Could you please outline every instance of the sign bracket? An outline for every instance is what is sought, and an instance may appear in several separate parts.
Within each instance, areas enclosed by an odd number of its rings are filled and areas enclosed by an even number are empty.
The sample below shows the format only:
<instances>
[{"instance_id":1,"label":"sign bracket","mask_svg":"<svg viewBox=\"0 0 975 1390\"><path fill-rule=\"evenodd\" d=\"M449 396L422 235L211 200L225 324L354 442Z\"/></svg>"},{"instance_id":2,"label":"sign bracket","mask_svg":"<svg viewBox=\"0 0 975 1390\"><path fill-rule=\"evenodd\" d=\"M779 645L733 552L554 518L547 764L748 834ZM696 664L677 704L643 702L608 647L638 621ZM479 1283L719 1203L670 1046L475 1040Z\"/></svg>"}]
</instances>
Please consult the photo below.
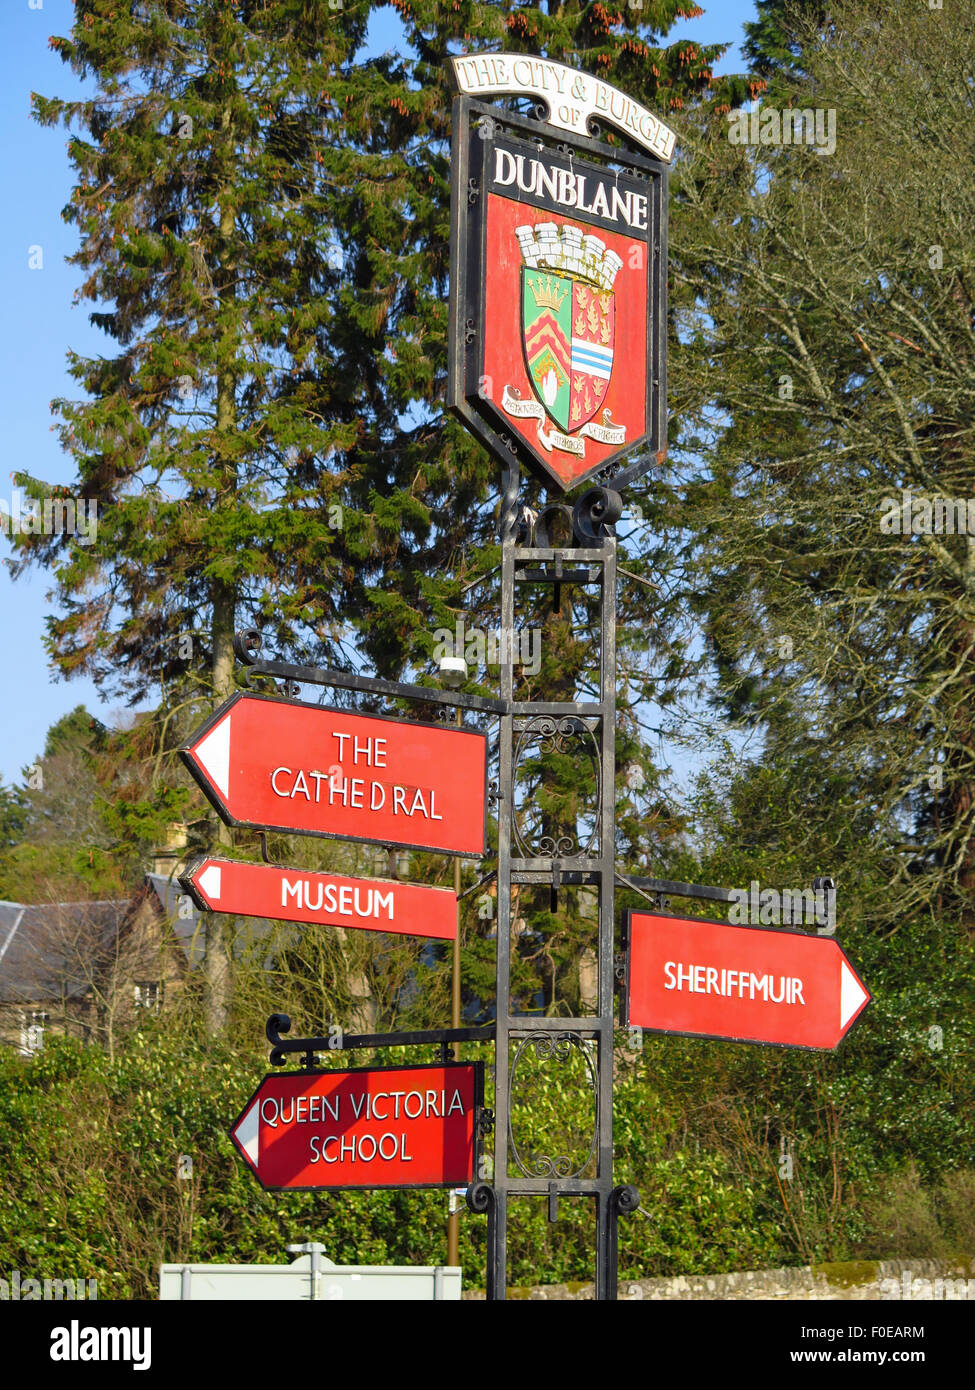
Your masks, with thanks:
<instances>
[{"instance_id":1,"label":"sign bracket","mask_svg":"<svg viewBox=\"0 0 975 1390\"><path fill-rule=\"evenodd\" d=\"M433 687L422 686L337 670L278 661L261 661L258 655L262 642L261 633L252 628L236 633L234 643L236 655L245 668L244 679L249 688L254 678L267 677L275 680L349 690L392 698L419 701L501 716L505 711L504 701Z\"/></svg>"},{"instance_id":2,"label":"sign bracket","mask_svg":"<svg viewBox=\"0 0 975 1390\"><path fill-rule=\"evenodd\" d=\"M496 1030L494 1025L453 1029L443 1029L341 1036L285 1039L280 1035L290 1033L291 1019L287 1014L271 1014L266 1025L266 1036L272 1047L269 1060L272 1066L285 1066L288 1054L303 1053L302 1066L313 1067L316 1063L304 1059L317 1053L434 1044L444 1048L458 1042L489 1042L495 1040Z\"/></svg>"}]
</instances>

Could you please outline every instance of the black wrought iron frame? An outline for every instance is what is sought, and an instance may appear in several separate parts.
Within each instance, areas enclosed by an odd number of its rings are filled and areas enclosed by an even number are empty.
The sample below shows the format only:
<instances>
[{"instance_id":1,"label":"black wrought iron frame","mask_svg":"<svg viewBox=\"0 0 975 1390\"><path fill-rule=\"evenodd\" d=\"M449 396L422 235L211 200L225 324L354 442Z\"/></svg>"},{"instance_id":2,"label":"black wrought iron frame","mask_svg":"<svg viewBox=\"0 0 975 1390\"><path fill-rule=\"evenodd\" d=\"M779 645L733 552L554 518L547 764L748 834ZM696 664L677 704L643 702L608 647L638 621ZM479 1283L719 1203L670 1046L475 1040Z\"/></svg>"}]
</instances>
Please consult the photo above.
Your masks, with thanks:
<instances>
[{"instance_id":1,"label":"black wrought iron frame","mask_svg":"<svg viewBox=\"0 0 975 1390\"><path fill-rule=\"evenodd\" d=\"M565 702L515 700L513 653L508 651L500 670L502 703L499 756L498 853L497 888L498 895L494 1174L490 1182L474 1183L468 1193L468 1208L488 1215L487 1298L500 1301L506 1296L508 1211L512 1198L547 1196L549 1219L557 1219L560 1199L589 1199L595 1204L595 1298L614 1301L617 1290L617 1225L619 1213L634 1211L640 1203L636 1188L613 1185L613 1057L615 962L614 950L616 650L616 541L612 525L621 513L621 498L609 488L591 488L572 511L575 546L550 547L547 533L526 536L517 514L518 472L510 465L504 479L505 509L502 516L501 627L514 631L520 584L599 584L599 696L594 700ZM511 992L512 888L519 885L549 885L555 893L564 883L591 885L598 897L596 1016L568 1018L514 1012ZM516 791L517 758L531 729L552 736L584 729L595 744L598 796L594 832L582 846L550 842L532 854L517 824ZM555 1057L571 1048L584 1050L593 1092L595 1124L589 1153L580 1164L556 1154L529 1165L520 1154L512 1126L512 1087L519 1060L529 1046Z\"/></svg>"}]
</instances>

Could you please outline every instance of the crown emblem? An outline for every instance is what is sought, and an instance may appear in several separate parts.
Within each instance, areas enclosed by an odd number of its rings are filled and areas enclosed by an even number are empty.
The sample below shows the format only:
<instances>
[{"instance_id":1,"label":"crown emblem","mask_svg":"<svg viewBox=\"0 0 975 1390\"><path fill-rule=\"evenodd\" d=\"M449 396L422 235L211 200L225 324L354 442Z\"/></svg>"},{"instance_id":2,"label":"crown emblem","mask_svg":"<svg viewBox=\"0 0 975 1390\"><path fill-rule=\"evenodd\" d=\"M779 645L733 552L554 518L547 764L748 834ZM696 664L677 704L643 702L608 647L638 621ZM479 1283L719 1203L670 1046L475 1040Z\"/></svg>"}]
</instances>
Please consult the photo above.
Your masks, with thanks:
<instances>
[{"instance_id":1,"label":"crown emblem","mask_svg":"<svg viewBox=\"0 0 975 1390\"><path fill-rule=\"evenodd\" d=\"M584 234L580 228L570 224L559 227L553 222L542 222L535 226L523 225L515 229L525 265L533 269L545 269L582 280L605 292L610 292L623 261L616 253L608 249L602 239L592 234ZM540 308L544 301L536 294L536 303ZM547 307L558 307L549 300L545 300Z\"/></svg>"},{"instance_id":2,"label":"crown emblem","mask_svg":"<svg viewBox=\"0 0 975 1390\"><path fill-rule=\"evenodd\" d=\"M529 281L530 286L537 308L550 308L557 314L569 292L568 286L560 291L558 281L552 282L552 278L548 276L540 277Z\"/></svg>"}]
</instances>

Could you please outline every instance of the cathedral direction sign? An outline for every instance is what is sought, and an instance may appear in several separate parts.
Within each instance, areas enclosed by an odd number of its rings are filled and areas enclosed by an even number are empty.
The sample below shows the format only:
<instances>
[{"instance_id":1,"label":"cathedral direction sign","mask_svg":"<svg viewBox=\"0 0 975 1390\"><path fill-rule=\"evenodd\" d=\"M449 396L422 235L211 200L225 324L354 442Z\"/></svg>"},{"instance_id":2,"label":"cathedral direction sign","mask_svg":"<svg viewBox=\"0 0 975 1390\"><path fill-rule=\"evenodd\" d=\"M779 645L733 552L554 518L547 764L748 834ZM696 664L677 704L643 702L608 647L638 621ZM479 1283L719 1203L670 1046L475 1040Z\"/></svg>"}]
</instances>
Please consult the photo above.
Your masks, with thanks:
<instances>
[{"instance_id":1,"label":"cathedral direction sign","mask_svg":"<svg viewBox=\"0 0 975 1390\"><path fill-rule=\"evenodd\" d=\"M479 857L486 850L487 736L483 732L355 713L280 699L237 693L215 711L180 752L186 766L225 822L231 825L345 839Z\"/></svg>"},{"instance_id":2,"label":"cathedral direction sign","mask_svg":"<svg viewBox=\"0 0 975 1390\"><path fill-rule=\"evenodd\" d=\"M447 403L502 461L521 460L546 482L567 492L609 468L616 488L645 472L666 449L666 300L667 174L675 137L652 113L601 80L543 59L491 54L450 59L457 95L453 111L450 364ZM532 120L477 99L502 95L528 97L547 108L547 121ZM610 145L592 136L606 131L626 139Z\"/></svg>"}]
</instances>

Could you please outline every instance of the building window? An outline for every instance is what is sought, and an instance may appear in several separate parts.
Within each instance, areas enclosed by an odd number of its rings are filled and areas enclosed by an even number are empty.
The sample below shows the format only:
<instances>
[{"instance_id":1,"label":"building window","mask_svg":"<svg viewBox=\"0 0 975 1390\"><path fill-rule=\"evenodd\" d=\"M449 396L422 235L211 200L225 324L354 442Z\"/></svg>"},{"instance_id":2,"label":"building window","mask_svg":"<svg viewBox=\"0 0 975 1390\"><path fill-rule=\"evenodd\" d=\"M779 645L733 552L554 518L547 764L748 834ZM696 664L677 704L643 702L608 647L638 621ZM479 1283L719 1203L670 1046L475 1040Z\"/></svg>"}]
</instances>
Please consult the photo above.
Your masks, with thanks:
<instances>
[{"instance_id":1,"label":"building window","mask_svg":"<svg viewBox=\"0 0 975 1390\"><path fill-rule=\"evenodd\" d=\"M134 1000L136 1009L143 1009L158 1014L162 995L162 983L158 981L144 981L134 983Z\"/></svg>"}]
</instances>

